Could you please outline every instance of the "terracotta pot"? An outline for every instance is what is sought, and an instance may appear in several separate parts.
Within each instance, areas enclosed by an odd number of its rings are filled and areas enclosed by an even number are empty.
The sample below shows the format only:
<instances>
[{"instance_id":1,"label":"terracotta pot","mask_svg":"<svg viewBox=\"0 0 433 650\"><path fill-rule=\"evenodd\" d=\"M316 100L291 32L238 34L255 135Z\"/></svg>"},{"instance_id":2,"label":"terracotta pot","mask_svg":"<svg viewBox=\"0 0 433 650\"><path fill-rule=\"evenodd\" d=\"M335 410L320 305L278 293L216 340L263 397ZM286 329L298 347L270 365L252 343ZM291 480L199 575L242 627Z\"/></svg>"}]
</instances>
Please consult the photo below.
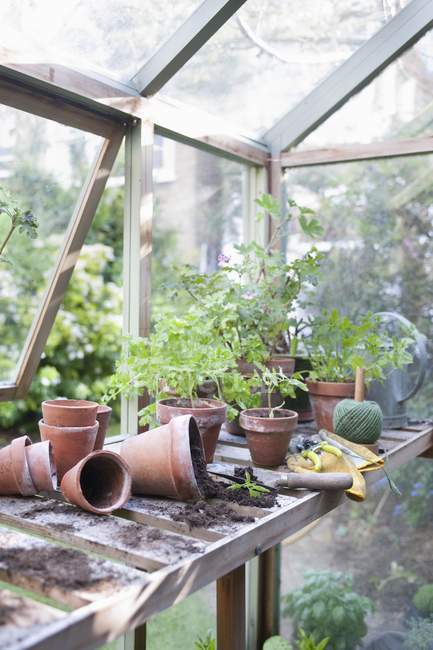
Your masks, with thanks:
<instances>
[{"instance_id":1,"label":"terracotta pot","mask_svg":"<svg viewBox=\"0 0 433 650\"><path fill-rule=\"evenodd\" d=\"M57 484L57 474L52 444L48 439L47 441L41 442L26 446L25 450L31 478L36 490L35 493L40 492L52 492L56 490Z\"/></svg>"},{"instance_id":2,"label":"terracotta pot","mask_svg":"<svg viewBox=\"0 0 433 650\"><path fill-rule=\"evenodd\" d=\"M94 425L99 405L95 402L80 400L59 399L57 400L50 400L42 402L42 408L43 420L48 426L65 427L85 427Z\"/></svg>"},{"instance_id":3,"label":"terracotta pot","mask_svg":"<svg viewBox=\"0 0 433 650\"><path fill-rule=\"evenodd\" d=\"M355 382L331 382L313 381L307 380L307 384L314 417L318 429L326 429L327 431L334 432L333 425L333 414L335 407L341 400L354 397L355 386Z\"/></svg>"},{"instance_id":4,"label":"terracotta pot","mask_svg":"<svg viewBox=\"0 0 433 650\"><path fill-rule=\"evenodd\" d=\"M245 437L245 433L243 429L241 427L239 423L239 414L233 421L229 421L227 420L224 426L225 426L226 431L231 434L234 435Z\"/></svg>"},{"instance_id":5,"label":"terracotta pot","mask_svg":"<svg viewBox=\"0 0 433 650\"><path fill-rule=\"evenodd\" d=\"M91 453L80 461L65 474L61 482L61 490L67 500L83 509L96 514L106 514L122 507L130 497L131 491L131 478L127 464L118 454L103 450L99 450Z\"/></svg>"},{"instance_id":6,"label":"terracotta pot","mask_svg":"<svg viewBox=\"0 0 433 650\"><path fill-rule=\"evenodd\" d=\"M36 494L36 490L31 477L26 452L26 448L31 445L31 441L29 437L25 435L11 441L9 445L0 450L0 495L20 495L27 496Z\"/></svg>"},{"instance_id":7,"label":"terracotta pot","mask_svg":"<svg viewBox=\"0 0 433 650\"><path fill-rule=\"evenodd\" d=\"M112 408L108 406L104 405L99 405L97 411L96 419L99 423L99 427L94 448L94 450L99 450L103 449L104 444L106 435L108 428L109 423L112 412Z\"/></svg>"},{"instance_id":8,"label":"terracotta pot","mask_svg":"<svg viewBox=\"0 0 433 650\"><path fill-rule=\"evenodd\" d=\"M196 480L191 449L203 457L203 448L200 433L194 418L188 414L170 420L168 424L129 438L123 441L120 450L121 457L127 462L131 472L133 493L157 496L165 496L187 501L204 497Z\"/></svg>"},{"instance_id":9,"label":"terracotta pot","mask_svg":"<svg viewBox=\"0 0 433 650\"><path fill-rule=\"evenodd\" d=\"M240 423L246 434L247 442L251 455L254 464L266 467L274 467L283 464L288 450L289 441L292 433L297 426L298 416L296 412L284 409L277 409L275 412L276 417L272 418L268 417L270 411L266 408L248 409L241 412L240 417Z\"/></svg>"},{"instance_id":10,"label":"terracotta pot","mask_svg":"<svg viewBox=\"0 0 433 650\"><path fill-rule=\"evenodd\" d=\"M65 473L91 452L93 451L99 426L97 420L92 426L80 427L65 427L49 426L43 420L39 420L39 427L42 440L49 440L53 444L54 456L56 463L58 480L61 481Z\"/></svg>"},{"instance_id":11,"label":"terracotta pot","mask_svg":"<svg viewBox=\"0 0 433 650\"><path fill-rule=\"evenodd\" d=\"M167 424L172 418L184 415L193 415L196 421L202 438L205 454L206 463L211 463L213 460L217 442L221 427L226 420L227 406L221 401L210 399L196 399L194 407L190 406L191 402L187 399L173 398L157 401L157 415L158 421L162 424Z\"/></svg>"}]
</instances>

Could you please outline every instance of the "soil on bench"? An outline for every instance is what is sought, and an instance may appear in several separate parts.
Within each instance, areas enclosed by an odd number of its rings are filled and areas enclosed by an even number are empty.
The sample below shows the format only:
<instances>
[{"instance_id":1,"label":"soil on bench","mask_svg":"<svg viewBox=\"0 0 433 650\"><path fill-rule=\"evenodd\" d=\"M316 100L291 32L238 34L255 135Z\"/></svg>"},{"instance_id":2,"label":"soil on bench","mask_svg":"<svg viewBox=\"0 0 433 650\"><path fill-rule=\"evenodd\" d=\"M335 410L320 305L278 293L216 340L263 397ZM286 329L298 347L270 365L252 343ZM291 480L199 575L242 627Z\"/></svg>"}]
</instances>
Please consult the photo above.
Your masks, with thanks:
<instances>
[{"instance_id":1,"label":"soil on bench","mask_svg":"<svg viewBox=\"0 0 433 650\"><path fill-rule=\"evenodd\" d=\"M0 606L0 626L3 626L11 623L11 616L15 613L17 608L16 607L11 605L4 604Z\"/></svg>"},{"instance_id":2,"label":"soil on bench","mask_svg":"<svg viewBox=\"0 0 433 650\"><path fill-rule=\"evenodd\" d=\"M164 537L162 531L156 528L147 528L143 526L137 526L137 528L128 527L127 529L121 531L116 537L122 543L129 548L135 549L144 544L151 544L156 543L156 546L159 546L158 542ZM198 546L191 540L173 535L170 535L170 539L166 541L172 548L181 552L196 553L200 553L204 550Z\"/></svg>"},{"instance_id":3,"label":"soil on bench","mask_svg":"<svg viewBox=\"0 0 433 650\"><path fill-rule=\"evenodd\" d=\"M179 508L177 512L172 515L172 520L183 522L187 524L190 530L193 528L209 528L212 524L219 523L232 522L251 523L255 521L254 516L243 515L231 508L228 504L222 503L214 505L202 500Z\"/></svg>"},{"instance_id":4,"label":"soil on bench","mask_svg":"<svg viewBox=\"0 0 433 650\"><path fill-rule=\"evenodd\" d=\"M261 497L251 497L246 489L242 488L233 490L228 488L227 484L221 481L214 480L208 472L201 448L193 445L191 448L191 453L194 470L197 482L201 491L206 499L219 499L234 504L264 508L270 508L276 505L278 493L275 489L269 488L271 492L263 494ZM236 467L234 471L236 477L245 478L245 473L248 471L252 480L257 480L252 467Z\"/></svg>"},{"instance_id":5,"label":"soil on bench","mask_svg":"<svg viewBox=\"0 0 433 650\"><path fill-rule=\"evenodd\" d=\"M114 569L108 574L97 560L93 560L93 568L89 562L86 556L71 549L52 547L46 549L14 547L16 548L0 549L0 563L7 567L8 573L18 573L35 579L45 587L58 586L71 590L86 588L118 577L118 572ZM47 571L47 566L55 567L54 575L50 575ZM94 569L99 570L99 575L94 575Z\"/></svg>"}]
</instances>

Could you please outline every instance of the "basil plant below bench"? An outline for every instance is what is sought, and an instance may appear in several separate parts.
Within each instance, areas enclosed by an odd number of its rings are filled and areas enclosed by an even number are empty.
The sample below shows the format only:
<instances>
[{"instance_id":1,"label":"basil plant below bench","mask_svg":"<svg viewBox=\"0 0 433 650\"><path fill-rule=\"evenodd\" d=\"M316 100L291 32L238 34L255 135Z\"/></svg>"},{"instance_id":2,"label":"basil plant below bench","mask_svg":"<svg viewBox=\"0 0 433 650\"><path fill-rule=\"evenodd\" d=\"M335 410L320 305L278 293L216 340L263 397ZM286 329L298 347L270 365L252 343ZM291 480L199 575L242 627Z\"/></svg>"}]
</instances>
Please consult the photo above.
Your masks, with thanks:
<instances>
[{"instance_id":1,"label":"basil plant below bench","mask_svg":"<svg viewBox=\"0 0 433 650\"><path fill-rule=\"evenodd\" d=\"M363 368L366 385L372 380L383 381L392 368L401 368L412 361L412 356L408 350L413 341L408 330L408 336L400 338L389 336L381 326L381 318L369 312L354 322L335 309L330 311L324 310L311 321L311 335L305 338L305 343L312 369L307 382L315 419L318 427L333 431L333 411L338 402L346 398L353 398L355 389L355 376L357 368Z\"/></svg>"}]
</instances>

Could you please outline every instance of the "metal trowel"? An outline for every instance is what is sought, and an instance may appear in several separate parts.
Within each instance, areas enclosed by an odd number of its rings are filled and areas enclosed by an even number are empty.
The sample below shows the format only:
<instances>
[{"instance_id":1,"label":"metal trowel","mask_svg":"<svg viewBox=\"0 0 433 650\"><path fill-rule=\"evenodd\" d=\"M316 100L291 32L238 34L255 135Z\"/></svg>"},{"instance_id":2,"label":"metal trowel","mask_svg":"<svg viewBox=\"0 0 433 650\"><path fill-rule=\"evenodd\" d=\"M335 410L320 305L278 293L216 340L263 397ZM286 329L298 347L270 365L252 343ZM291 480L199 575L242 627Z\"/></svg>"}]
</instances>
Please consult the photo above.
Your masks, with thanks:
<instances>
[{"instance_id":1,"label":"metal trowel","mask_svg":"<svg viewBox=\"0 0 433 650\"><path fill-rule=\"evenodd\" d=\"M259 480L254 482L261 486L270 489L286 488L287 489L296 489L323 490L332 491L345 490L351 488L353 484L353 476L349 473L318 473L310 472L306 473L286 472L278 472L254 468L254 473L258 476ZM207 466L208 473L242 484L246 480L233 474L234 470L232 465L221 463L214 463Z\"/></svg>"}]
</instances>

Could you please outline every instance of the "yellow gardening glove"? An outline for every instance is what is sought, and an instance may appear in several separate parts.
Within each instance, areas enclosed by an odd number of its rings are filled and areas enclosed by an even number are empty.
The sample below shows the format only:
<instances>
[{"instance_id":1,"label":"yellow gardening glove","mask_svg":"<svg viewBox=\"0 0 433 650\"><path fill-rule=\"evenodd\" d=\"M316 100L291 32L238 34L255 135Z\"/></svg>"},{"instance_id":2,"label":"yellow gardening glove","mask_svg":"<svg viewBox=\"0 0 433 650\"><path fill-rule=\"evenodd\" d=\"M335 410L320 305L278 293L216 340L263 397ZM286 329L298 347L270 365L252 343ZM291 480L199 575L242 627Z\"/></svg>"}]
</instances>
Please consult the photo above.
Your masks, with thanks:
<instances>
[{"instance_id":1,"label":"yellow gardening glove","mask_svg":"<svg viewBox=\"0 0 433 650\"><path fill-rule=\"evenodd\" d=\"M341 438L335 434L329 433L328 437L340 443L358 455L357 459L343 452L342 456L338 457L329 452L321 451L322 472L331 472L350 473L353 478L353 483L352 487L346 490L347 497L357 501L364 501L366 494L366 487L365 480L361 473L366 471L370 471L381 468L384 463L383 459L377 456L372 452L361 445L355 444ZM314 471L312 463L309 459L303 458L299 453L288 458L287 464L290 471L301 472L307 472Z\"/></svg>"}]
</instances>

